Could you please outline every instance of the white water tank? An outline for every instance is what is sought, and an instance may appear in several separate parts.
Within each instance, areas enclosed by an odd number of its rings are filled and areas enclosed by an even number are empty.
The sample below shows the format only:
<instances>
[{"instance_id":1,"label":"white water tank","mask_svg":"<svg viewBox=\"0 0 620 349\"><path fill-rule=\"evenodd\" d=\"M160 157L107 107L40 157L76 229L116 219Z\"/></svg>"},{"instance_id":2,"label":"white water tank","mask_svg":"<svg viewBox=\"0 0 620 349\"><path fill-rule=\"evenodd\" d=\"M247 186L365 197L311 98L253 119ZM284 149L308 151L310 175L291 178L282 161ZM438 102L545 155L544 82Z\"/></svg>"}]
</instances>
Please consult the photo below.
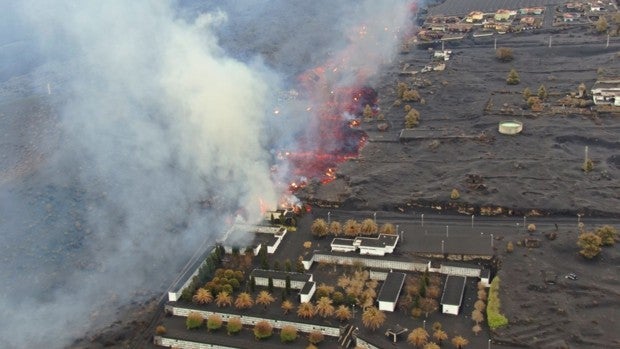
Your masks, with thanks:
<instances>
[{"instance_id":1,"label":"white water tank","mask_svg":"<svg viewBox=\"0 0 620 349\"><path fill-rule=\"evenodd\" d=\"M499 123L499 132L503 134L513 135L521 132L523 128L523 123L518 121L512 120L510 121L503 121Z\"/></svg>"}]
</instances>

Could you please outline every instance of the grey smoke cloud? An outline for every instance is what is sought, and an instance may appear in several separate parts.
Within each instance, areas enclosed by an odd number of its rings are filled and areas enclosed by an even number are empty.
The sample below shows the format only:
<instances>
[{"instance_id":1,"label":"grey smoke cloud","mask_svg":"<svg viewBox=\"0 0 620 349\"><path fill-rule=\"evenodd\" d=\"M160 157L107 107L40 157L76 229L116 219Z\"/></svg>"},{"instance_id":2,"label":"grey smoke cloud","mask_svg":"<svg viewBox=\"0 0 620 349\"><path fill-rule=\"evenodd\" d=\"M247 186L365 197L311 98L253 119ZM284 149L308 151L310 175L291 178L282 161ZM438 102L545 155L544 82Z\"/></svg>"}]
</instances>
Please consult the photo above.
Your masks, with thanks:
<instances>
[{"instance_id":1,"label":"grey smoke cloud","mask_svg":"<svg viewBox=\"0 0 620 349\"><path fill-rule=\"evenodd\" d=\"M219 235L227 218L243 207L252 222L259 217L259 199L275 204L281 190L272 181L270 169L274 148L295 148L294 139L315 116L305 110L305 100L289 104L284 120L272 115L278 92L294 86L297 73L346 53L354 70L365 69L370 77L379 65L392 57L397 39L391 28L407 26L406 1L298 1L212 2L120 1L27 1L12 4L1 15L3 30L0 35L2 74L0 82L25 80L37 98L24 100L0 93L0 111L8 105L32 103L49 118L24 117L19 112L4 114L5 135L27 129L37 131L1 144L9 165L20 161L29 163L28 171L0 171L0 308L6 311L0 319L0 337L7 348L45 347L62 348L91 329L113 319L116 307L162 291L199 242ZM368 35L382 35L363 44L356 44L359 25L367 27ZM35 151L24 156L11 147L20 142L34 144ZM348 84L348 74L333 84ZM45 97L48 81L55 93ZM41 161L24 161L38 153Z\"/></svg>"}]
</instances>

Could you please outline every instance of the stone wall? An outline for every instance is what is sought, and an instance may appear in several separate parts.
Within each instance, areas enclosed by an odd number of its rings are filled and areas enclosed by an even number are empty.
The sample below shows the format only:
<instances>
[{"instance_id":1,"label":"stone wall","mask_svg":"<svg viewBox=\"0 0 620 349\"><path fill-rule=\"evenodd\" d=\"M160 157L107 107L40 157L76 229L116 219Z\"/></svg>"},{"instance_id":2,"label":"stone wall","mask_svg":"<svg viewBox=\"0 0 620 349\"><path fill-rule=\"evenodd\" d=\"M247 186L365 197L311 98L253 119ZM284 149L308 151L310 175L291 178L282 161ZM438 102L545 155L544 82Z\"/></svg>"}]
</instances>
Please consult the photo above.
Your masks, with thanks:
<instances>
[{"instance_id":1,"label":"stone wall","mask_svg":"<svg viewBox=\"0 0 620 349\"><path fill-rule=\"evenodd\" d=\"M373 259L355 256L330 255L326 254L316 253L310 261L310 265L314 262L320 262L337 264L342 265L351 265L359 263L366 267L384 269L388 269L408 271L424 271L430 267L430 262L409 262L392 260L382 259Z\"/></svg>"},{"instance_id":2,"label":"stone wall","mask_svg":"<svg viewBox=\"0 0 620 349\"><path fill-rule=\"evenodd\" d=\"M184 340L169 338L161 336L155 336L153 342L157 345L166 347L184 349L239 349L236 347L218 345L205 343L201 343Z\"/></svg>"}]
</instances>

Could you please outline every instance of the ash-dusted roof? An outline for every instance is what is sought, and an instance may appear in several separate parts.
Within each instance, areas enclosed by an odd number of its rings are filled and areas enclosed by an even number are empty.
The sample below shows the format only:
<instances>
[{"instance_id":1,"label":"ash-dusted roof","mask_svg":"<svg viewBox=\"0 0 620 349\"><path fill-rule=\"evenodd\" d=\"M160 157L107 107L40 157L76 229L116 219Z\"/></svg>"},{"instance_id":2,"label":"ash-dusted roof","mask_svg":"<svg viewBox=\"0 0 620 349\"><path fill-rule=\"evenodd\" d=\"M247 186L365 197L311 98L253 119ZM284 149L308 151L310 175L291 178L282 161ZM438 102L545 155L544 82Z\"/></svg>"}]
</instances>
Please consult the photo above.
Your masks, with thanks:
<instances>
[{"instance_id":1,"label":"ash-dusted roof","mask_svg":"<svg viewBox=\"0 0 620 349\"><path fill-rule=\"evenodd\" d=\"M377 300L383 302L392 302L396 303L404 282L406 274L398 272L391 272L387 274L386 279L383 284L379 293Z\"/></svg>"},{"instance_id":2,"label":"ash-dusted roof","mask_svg":"<svg viewBox=\"0 0 620 349\"><path fill-rule=\"evenodd\" d=\"M398 239L398 235L381 234L375 238L366 237L362 237L355 239L360 241L360 247L377 247L394 246Z\"/></svg>"},{"instance_id":3,"label":"ash-dusted roof","mask_svg":"<svg viewBox=\"0 0 620 349\"><path fill-rule=\"evenodd\" d=\"M300 291L300 294L309 294L309 293L314 285L315 285L315 282L314 282L308 281L310 282L306 282Z\"/></svg>"},{"instance_id":4,"label":"ash-dusted roof","mask_svg":"<svg viewBox=\"0 0 620 349\"><path fill-rule=\"evenodd\" d=\"M462 276L458 276L448 275L446 281L443 292L441 300L441 305L449 305L460 306L462 301L465 287L466 283L466 277Z\"/></svg>"},{"instance_id":5,"label":"ash-dusted roof","mask_svg":"<svg viewBox=\"0 0 620 349\"><path fill-rule=\"evenodd\" d=\"M288 275L292 281L309 281L312 275L293 272L279 271L274 270L254 269L251 273L251 277L260 277L267 278L271 277L272 279L285 280Z\"/></svg>"},{"instance_id":6,"label":"ash-dusted roof","mask_svg":"<svg viewBox=\"0 0 620 349\"><path fill-rule=\"evenodd\" d=\"M454 261L445 261L440 263L443 266L450 267L454 267L467 269L471 269L482 270L482 267L479 266L474 264L462 262Z\"/></svg>"},{"instance_id":7,"label":"ash-dusted roof","mask_svg":"<svg viewBox=\"0 0 620 349\"><path fill-rule=\"evenodd\" d=\"M353 244L355 240L353 239L338 238L334 238L331 243L331 245L351 246L353 246Z\"/></svg>"}]
</instances>

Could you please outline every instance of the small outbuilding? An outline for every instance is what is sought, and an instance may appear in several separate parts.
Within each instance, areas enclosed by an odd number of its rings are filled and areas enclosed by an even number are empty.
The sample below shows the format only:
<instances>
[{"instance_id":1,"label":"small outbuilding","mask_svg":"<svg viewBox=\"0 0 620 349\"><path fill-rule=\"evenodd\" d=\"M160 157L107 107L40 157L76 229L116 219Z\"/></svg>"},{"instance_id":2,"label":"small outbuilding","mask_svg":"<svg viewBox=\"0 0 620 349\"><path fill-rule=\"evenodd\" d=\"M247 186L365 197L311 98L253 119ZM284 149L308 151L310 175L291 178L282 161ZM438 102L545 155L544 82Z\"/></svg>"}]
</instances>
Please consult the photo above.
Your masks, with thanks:
<instances>
[{"instance_id":1,"label":"small outbuilding","mask_svg":"<svg viewBox=\"0 0 620 349\"><path fill-rule=\"evenodd\" d=\"M382 286L378 295L377 300L379 304L379 310L393 312L396 306L397 301L400 295L401 290L403 286L406 274L398 272L389 272Z\"/></svg>"},{"instance_id":2,"label":"small outbuilding","mask_svg":"<svg viewBox=\"0 0 620 349\"><path fill-rule=\"evenodd\" d=\"M448 275L445 284L441 300L442 313L447 314L458 315L461 306L465 288L466 282L466 277L460 276Z\"/></svg>"},{"instance_id":3,"label":"small outbuilding","mask_svg":"<svg viewBox=\"0 0 620 349\"><path fill-rule=\"evenodd\" d=\"M306 303L311 301L311 299L315 292L316 288L316 283L311 281L307 282L306 282L299 292L300 300L301 303Z\"/></svg>"}]
</instances>

